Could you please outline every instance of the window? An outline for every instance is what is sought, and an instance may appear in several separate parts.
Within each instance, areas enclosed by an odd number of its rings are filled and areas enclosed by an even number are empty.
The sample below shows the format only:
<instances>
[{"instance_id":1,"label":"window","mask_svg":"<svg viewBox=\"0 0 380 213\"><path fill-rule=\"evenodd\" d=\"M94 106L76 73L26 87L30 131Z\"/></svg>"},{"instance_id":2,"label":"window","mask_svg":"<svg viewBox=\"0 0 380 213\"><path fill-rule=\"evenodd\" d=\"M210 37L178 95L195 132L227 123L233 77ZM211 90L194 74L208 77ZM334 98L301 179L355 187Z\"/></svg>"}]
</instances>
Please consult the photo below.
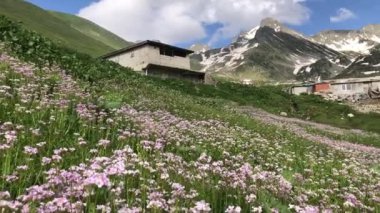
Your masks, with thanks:
<instances>
[{"instance_id":1,"label":"window","mask_svg":"<svg viewBox=\"0 0 380 213\"><path fill-rule=\"evenodd\" d=\"M186 57L187 55L187 54L181 51L176 50L168 48L160 48L160 55L163 55L173 57L175 56L180 57Z\"/></svg>"},{"instance_id":2,"label":"window","mask_svg":"<svg viewBox=\"0 0 380 213\"><path fill-rule=\"evenodd\" d=\"M355 89L355 85L353 84L342 84L342 90L348 90L346 91L350 90L354 90Z\"/></svg>"},{"instance_id":3,"label":"window","mask_svg":"<svg viewBox=\"0 0 380 213\"><path fill-rule=\"evenodd\" d=\"M173 57L174 56L173 51L168 49L160 48L160 55L170 56Z\"/></svg>"}]
</instances>

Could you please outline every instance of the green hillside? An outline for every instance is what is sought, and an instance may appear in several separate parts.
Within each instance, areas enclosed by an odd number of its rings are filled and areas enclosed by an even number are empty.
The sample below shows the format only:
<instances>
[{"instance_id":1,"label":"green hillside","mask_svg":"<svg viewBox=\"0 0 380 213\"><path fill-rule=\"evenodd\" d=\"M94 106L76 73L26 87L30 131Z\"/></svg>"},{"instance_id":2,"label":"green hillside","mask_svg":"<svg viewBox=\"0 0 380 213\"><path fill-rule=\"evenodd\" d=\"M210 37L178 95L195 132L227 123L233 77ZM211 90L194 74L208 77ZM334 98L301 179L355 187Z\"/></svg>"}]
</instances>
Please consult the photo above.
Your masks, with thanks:
<instances>
[{"instance_id":1,"label":"green hillside","mask_svg":"<svg viewBox=\"0 0 380 213\"><path fill-rule=\"evenodd\" d=\"M73 27L68 23L46 11L25 1L19 0L0 0L0 14L7 16L14 21L21 22L26 28L42 34L66 47L72 48L80 52L86 53L92 56L98 56L113 50L118 49L114 47L119 41L108 44L102 42L98 42L102 39L94 39L94 36L89 36L79 31ZM95 29L92 25L85 29ZM112 36L107 36L106 40L110 40ZM103 31L98 34L105 35Z\"/></svg>"},{"instance_id":2,"label":"green hillside","mask_svg":"<svg viewBox=\"0 0 380 213\"><path fill-rule=\"evenodd\" d=\"M360 135L360 141L341 131L332 131L340 137L324 131L308 130L317 134L314 140L306 136L297 129L289 128L289 123L269 123L240 111L242 105L262 108L276 114L282 111L292 116L327 122L349 128L362 128L380 133L380 114L364 114L356 112L349 107L314 96L293 96L276 87L255 87L223 82L211 86L172 79L163 79L141 75L115 63L94 58L56 45L48 39L24 29L0 15L0 212L187 212L279 212L283 213L304 212L379 212L380 152L378 148L330 140L322 135L380 147L378 137L363 137L364 131ZM341 118L349 113L355 113L353 118Z\"/></svg>"},{"instance_id":3,"label":"green hillside","mask_svg":"<svg viewBox=\"0 0 380 213\"><path fill-rule=\"evenodd\" d=\"M54 11L50 11L50 14L62 20L66 23L70 24L71 27L94 39L99 41L110 46L115 49L119 49L129 45L130 43L126 41L114 34L94 23L90 21L80 17L73 15Z\"/></svg>"}]
</instances>

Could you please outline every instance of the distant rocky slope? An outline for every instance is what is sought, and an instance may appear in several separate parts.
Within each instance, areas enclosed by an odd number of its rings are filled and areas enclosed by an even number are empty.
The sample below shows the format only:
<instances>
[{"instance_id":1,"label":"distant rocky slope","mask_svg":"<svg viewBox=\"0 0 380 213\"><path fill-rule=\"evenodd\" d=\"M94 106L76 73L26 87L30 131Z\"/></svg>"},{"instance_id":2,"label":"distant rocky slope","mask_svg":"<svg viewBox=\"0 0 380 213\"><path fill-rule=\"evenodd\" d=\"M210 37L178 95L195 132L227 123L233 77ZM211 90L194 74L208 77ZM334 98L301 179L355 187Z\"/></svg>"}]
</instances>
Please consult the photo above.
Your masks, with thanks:
<instances>
[{"instance_id":1,"label":"distant rocky slope","mask_svg":"<svg viewBox=\"0 0 380 213\"><path fill-rule=\"evenodd\" d=\"M370 50L380 43L380 25L369 25L359 30L337 30L325 31L320 33L310 38L314 41L325 45L332 49L337 51L349 53L370 54Z\"/></svg>"},{"instance_id":2,"label":"distant rocky slope","mask_svg":"<svg viewBox=\"0 0 380 213\"><path fill-rule=\"evenodd\" d=\"M372 55L376 46L380 40L380 25L370 25L358 31L326 31L311 37L306 36L285 26L273 19L267 18L262 21L260 25L252 29L237 36L236 40L226 47L209 50L199 51L192 55L192 64L197 68L210 73L238 79L260 79L280 81L297 80L315 80L319 78L326 79L333 78L339 76L351 77L356 76L368 76L368 72L352 74L347 70L356 70L356 64L360 57L364 57L368 60L376 62L377 55ZM377 71L372 69L363 68L363 70L370 71Z\"/></svg>"},{"instance_id":3,"label":"distant rocky slope","mask_svg":"<svg viewBox=\"0 0 380 213\"><path fill-rule=\"evenodd\" d=\"M369 54L357 57L353 63L339 75L338 74L337 78L344 77L366 77L379 76L380 74L380 45L378 45L371 49Z\"/></svg>"}]
</instances>

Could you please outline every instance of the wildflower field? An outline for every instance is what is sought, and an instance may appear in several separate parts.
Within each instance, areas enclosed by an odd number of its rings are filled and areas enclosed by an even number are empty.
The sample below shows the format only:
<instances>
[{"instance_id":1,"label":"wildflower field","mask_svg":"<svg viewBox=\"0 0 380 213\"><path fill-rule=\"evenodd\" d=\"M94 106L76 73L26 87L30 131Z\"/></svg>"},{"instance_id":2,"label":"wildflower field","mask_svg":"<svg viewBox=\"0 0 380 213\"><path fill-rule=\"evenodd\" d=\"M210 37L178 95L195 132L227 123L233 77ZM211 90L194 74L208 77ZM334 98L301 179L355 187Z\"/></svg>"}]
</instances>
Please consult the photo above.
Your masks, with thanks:
<instances>
[{"instance_id":1,"label":"wildflower field","mask_svg":"<svg viewBox=\"0 0 380 213\"><path fill-rule=\"evenodd\" d=\"M155 79L139 77L115 65L82 59L74 63L66 57L76 57L54 49L55 53L25 54L25 47L41 48L48 43L29 44L28 38L9 39L9 33L0 39L3 43L0 49L0 212L317 212L380 212L380 150L375 148L360 150L351 147L311 142L280 128L262 123L247 115L233 111L234 103L219 97L200 97L185 91L171 89L157 84ZM31 35L3 22L0 29L13 34Z\"/></svg>"}]
</instances>

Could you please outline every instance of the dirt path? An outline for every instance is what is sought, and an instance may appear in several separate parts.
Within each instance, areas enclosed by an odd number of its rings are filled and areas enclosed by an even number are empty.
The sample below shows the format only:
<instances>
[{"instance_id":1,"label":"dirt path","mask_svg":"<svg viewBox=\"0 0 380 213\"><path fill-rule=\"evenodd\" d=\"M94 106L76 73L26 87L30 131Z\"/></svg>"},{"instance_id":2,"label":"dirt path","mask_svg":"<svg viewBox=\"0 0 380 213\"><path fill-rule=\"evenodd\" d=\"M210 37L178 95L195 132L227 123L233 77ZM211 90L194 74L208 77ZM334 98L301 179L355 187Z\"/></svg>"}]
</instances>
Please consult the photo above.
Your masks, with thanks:
<instances>
[{"instance_id":1,"label":"dirt path","mask_svg":"<svg viewBox=\"0 0 380 213\"><path fill-rule=\"evenodd\" d=\"M310 133L307 130L307 128L312 128L316 129L330 132L341 135L350 133L357 134L366 134L361 130L348 130L335 127L329 125L316 123L314 122L301 120L301 119L285 117L271 114L260 109L255 108L251 107L241 107L236 110L242 113L252 116L252 118L259 120L262 122L280 127L289 131L300 137L304 138L308 140L320 143L325 144L333 148L344 151L366 153L379 157L380 157L380 149L374 147L356 144L346 141L332 139L328 137Z\"/></svg>"}]
</instances>

